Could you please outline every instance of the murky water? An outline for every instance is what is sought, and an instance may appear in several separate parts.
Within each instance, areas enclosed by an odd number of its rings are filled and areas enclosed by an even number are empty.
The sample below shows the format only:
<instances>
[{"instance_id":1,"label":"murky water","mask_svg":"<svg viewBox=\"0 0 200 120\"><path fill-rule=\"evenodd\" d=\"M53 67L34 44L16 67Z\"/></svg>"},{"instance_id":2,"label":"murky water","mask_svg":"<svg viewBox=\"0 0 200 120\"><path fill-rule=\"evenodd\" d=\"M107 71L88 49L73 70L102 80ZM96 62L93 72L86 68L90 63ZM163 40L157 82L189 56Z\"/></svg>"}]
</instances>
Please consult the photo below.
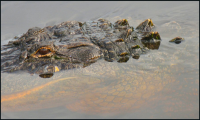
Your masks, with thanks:
<instances>
[{"instance_id":1,"label":"murky water","mask_svg":"<svg viewBox=\"0 0 200 120\"><path fill-rule=\"evenodd\" d=\"M102 59L91 65L84 68L58 72L52 77L48 79L42 79L37 74L31 75L24 71L10 74L6 73L1 73L1 114L2 118L199 118L199 2L119 2L108 2L104 1L92 2L79 2L71 1L69 2L1 2L1 44L5 44L15 36L26 32L31 27L37 26L42 28L44 26L57 24L64 21L74 20L81 21L95 20L99 18L105 18L112 22L124 18L128 19L130 25L136 27L139 23L148 18L152 19L156 26L156 30L160 33L162 40L158 50L152 50L148 53L140 56L138 60L130 58L127 63L107 62ZM169 43L168 41L177 36L185 37L185 41L180 44Z\"/></svg>"}]
</instances>

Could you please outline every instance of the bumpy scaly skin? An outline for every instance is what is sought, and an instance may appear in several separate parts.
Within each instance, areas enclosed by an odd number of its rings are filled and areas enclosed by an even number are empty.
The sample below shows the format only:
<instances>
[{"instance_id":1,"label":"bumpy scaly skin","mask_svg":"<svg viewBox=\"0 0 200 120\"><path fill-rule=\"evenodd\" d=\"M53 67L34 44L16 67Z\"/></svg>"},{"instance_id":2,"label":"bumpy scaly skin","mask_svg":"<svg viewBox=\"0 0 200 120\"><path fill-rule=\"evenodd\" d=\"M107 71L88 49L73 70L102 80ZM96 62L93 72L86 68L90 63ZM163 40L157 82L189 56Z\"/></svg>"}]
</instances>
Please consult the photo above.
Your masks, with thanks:
<instances>
[{"instance_id":1,"label":"bumpy scaly skin","mask_svg":"<svg viewBox=\"0 0 200 120\"><path fill-rule=\"evenodd\" d=\"M184 38L178 37L176 37L174 38L168 42L173 42L177 44L182 43L180 42L184 41Z\"/></svg>"},{"instance_id":2,"label":"bumpy scaly skin","mask_svg":"<svg viewBox=\"0 0 200 120\"><path fill-rule=\"evenodd\" d=\"M146 20L139 24L136 28L138 30L144 32L151 32L153 27L154 27L154 25L151 19L146 19Z\"/></svg>"},{"instance_id":3,"label":"bumpy scaly skin","mask_svg":"<svg viewBox=\"0 0 200 120\"><path fill-rule=\"evenodd\" d=\"M141 23L137 28L137 30L145 32L147 34L140 39L132 26L131 27L126 19L119 20L112 24L108 20L102 19L97 20L99 21L91 21L82 23L75 21L69 21L61 23L57 25L51 26L46 27L42 29L37 27L31 28L23 35L15 41L10 41L7 47L3 48L1 68L5 71L27 70L31 73L35 73L44 75L46 74L50 75L55 72L64 69L68 69L81 67L85 67L97 61L98 59L103 57L105 60L111 62L115 60L120 63L129 61L129 55L136 59L138 59L140 55L148 51L147 47L155 49L159 47L153 47L150 45L144 45L148 43L151 44L149 41L154 40L152 39L161 40L160 36L158 32L151 32L152 28L154 25L152 21L148 19ZM11 56L15 56L14 60L7 62ZM6 49L14 47L10 51ZM145 40L145 42L140 40Z\"/></svg>"}]
</instances>

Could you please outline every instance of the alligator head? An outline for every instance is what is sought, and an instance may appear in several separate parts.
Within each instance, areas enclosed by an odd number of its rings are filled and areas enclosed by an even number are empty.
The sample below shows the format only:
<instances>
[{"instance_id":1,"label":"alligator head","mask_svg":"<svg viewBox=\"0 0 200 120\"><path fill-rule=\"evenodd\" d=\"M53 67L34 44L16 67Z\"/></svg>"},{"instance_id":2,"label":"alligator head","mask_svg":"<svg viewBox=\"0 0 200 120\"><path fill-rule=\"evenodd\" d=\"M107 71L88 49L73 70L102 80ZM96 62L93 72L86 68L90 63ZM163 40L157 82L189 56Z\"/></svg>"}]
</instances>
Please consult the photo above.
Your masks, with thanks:
<instances>
[{"instance_id":1,"label":"alligator head","mask_svg":"<svg viewBox=\"0 0 200 120\"><path fill-rule=\"evenodd\" d=\"M137 30L144 31L145 35L140 39L138 36L137 32L135 32L133 27L131 27L126 19L119 20L113 24L108 21L104 19L100 19L96 22L87 22L83 23L75 21L64 22L60 24L53 26L49 26L42 29L37 27L31 28L23 35L18 39L9 43L2 51L7 50L7 51L2 53L2 58L1 67L4 71L8 71L27 70L32 74L36 73L40 75L40 77L47 78L53 76L53 73L58 71L63 70L81 67L85 67L95 62L102 57L109 62L116 61L120 63L128 61L131 55L134 59L138 59L140 55L146 52L148 48L153 49L151 45L145 45L153 40L160 40L160 36L158 32L149 32L154 25L152 21L148 19L141 23L137 28ZM155 50L159 45L161 44L156 44ZM8 48L13 48L12 50L8 51ZM143 44L144 40L148 43Z\"/></svg>"}]
</instances>

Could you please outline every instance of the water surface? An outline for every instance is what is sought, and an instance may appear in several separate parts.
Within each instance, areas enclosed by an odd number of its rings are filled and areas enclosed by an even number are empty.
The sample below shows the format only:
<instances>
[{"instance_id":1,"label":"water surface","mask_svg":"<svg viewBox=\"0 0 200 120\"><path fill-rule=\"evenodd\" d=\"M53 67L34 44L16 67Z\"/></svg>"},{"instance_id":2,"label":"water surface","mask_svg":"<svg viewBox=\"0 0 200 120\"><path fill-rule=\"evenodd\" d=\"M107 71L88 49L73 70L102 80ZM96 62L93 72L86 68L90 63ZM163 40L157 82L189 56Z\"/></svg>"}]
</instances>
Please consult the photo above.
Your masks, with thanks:
<instances>
[{"instance_id":1,"label":"water surface","mask_svg":"<svg viewBox=\"0 0 200 120\"><path fill-rule=\"evenodd\" d=\"M130 25L135 27L147 18L151 18L156 26L156 30L160 33L162 40L158 50L152 50L148 53L140 56L138 60L130 58L128 62L124 63L112 62L107 62L102 59L91 65L85 68L56 72L54 76L48 79L42 79L37 74L31 75L24 71L9 74L7 73L1 73L1 114L2 118L199 118L199 26L199 2L165 2L128 1L124 2L118 1L113 2L109 1L100 1L96 2L86 1L82 2L78 1L56 2L1 2L1 44L5 44L15 36L25 33L29 28L37 26L42 28L49 25L53 25L65 21L75 20L84 22L104 18L112 22L125 18L128 20ZM177 36L185 38L185 41L180 44L169 43L168 41Z\"/></svg>"}]
</instances>

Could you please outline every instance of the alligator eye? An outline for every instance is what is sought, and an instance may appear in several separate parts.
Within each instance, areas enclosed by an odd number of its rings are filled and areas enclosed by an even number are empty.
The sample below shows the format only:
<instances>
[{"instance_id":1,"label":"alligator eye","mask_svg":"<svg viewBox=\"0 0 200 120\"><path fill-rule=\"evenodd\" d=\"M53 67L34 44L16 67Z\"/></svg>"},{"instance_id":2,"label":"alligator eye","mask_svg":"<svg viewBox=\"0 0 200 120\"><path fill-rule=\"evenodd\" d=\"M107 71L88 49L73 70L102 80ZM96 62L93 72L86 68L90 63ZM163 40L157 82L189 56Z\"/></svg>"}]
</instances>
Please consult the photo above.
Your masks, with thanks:
<instances>
[{"instance_id":1,"label":"alligator eye","mask_svg":"<svg viewBox=\"0 0 200 120\"><path fill-rule=\"evenodd\" d=\"M50 50L45 48L43 48L38 51L41 55L44 55L50 52Z\"/></svg>"},{"instance_id":2,"label":"alligator eye","mask_svg":"<svg viewBox=\"0 0 200 120\"><path fill-rule=\"evenodd\" d=\"M30 56L34 58L46 57L50 57L56 52L54 51L49 47L42 47L40 48L35 52L30 55Z\"/></svg>"}]
</instances>

